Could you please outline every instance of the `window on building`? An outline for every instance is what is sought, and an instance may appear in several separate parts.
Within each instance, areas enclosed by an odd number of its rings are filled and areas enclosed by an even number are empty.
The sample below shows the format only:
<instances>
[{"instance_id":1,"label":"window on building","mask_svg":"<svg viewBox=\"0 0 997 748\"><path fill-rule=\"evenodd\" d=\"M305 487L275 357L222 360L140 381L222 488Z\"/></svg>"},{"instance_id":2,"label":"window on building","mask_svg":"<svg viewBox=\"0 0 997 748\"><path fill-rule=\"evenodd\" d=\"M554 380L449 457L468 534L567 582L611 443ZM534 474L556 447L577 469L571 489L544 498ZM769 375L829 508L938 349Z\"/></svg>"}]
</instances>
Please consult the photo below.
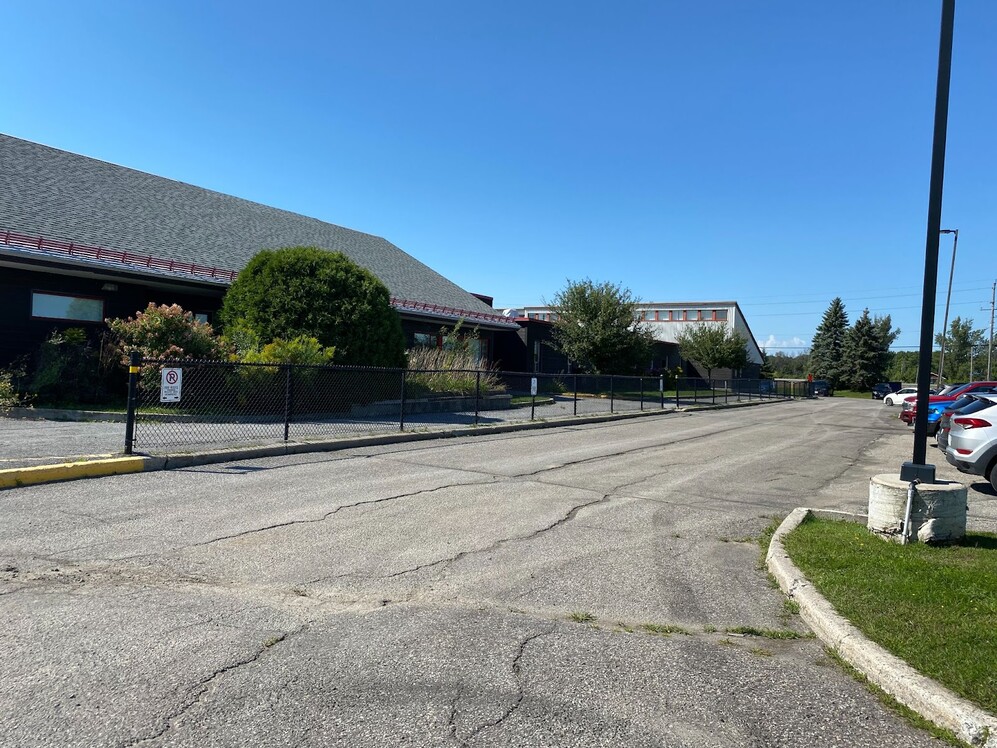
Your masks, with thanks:
<instances>
[{"instance_id":1,"label":"window on building","mask_svg":"<svg viewBox=\"0 0 997 748\"><path fill-rule=\"evenodd\" d=\"M209 323L209 315L206 313L194 313L193 317L194 317L195 321L203 323Z\"/></svg>"},{"instance_id":2,"label":"window on building","mask_svg":"<svg viewBox=\"0 0 997 748\"><path fill-rule=\"evenodd\" d=\"M68 320L86 322L102 322L104 318L104 301L99 298L77 296L39 292L32 292L31 316L34 318Z\"/></svg>"},{"instance_id":3,"label":"window on building","mask_svg":"<svg viewBox=\"0 0 997 748\"><path fill-rule=\"evenodd\" d=\"M714 312L716 320L725 321L728 319L728 313L726 309L719 309Z\"/></svg>"},{"instance_id":4,"label":"window on building","mask_svg":"<svg viewBox=\"0 0 997 748\"><path fill-rule=\"evenodd\" d=\"M414 333L414 345L418 347L429 347L433 348L437 347L437 337L435 334L425 333L418 333Z\"/></svg>"}]
</instances>

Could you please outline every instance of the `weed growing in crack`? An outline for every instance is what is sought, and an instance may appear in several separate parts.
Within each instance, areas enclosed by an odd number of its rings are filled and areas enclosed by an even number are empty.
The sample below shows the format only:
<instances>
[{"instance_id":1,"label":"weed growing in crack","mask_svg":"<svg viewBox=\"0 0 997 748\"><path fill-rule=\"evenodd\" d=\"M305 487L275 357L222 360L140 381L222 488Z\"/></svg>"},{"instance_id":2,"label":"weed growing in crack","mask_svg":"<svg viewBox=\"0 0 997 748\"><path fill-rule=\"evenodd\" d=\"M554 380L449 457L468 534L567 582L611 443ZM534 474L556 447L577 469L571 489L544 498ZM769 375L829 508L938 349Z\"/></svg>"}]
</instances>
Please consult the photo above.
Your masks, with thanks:
<instances>
[{"instance_id":1,"label":"weed growing in crack","mask_svg":"<svg viewBox=\"0 0 997 748\"><path fill-rule=\"evenodd\" d=\"M717 627L712 625L707 625L703 626L703 632L706 633L714 633L718 631Z\"/></svg>"},{"instance_id":2,"label":"weed growing in crack","mask_svg":"<svg viewBox=\"0 0 997 748\"><path fill-rule=\"evenodd\" d=\"M279 636L271 636L263 641L263 645L265 649L269 649L281 641L282 641L283 637Z\"/></svg>"},{"instance_id":3,"label":"weed growing in crack","mask_svg":"<svg viewBox=\"0 0 997 748\"><path fill-rule=\"evenodd\" d=\"M596 616L590 612L586 611L575 611L569 614L569 620L578 623L590 623L596 621Z\"/></svg>"},{"instance_id":4,"label":"weed growing in crack","mask_svg":"<svg viewBox=\"0 0 997 748\"><path fill-rule=\"evenodd\" d=\"M681 626L670 624L660 624L646 623L641 625L641 629L649 633L661 635L679 634L686 635L690 635L689 631Z\"/></svg>"},{"instance_id":5,"label":"weed growing in crack","mask_svg":"<svg viewBox=\"0 0 997 748\"><path fill-rule=\"evenodd\" d=\"M635 629L632 627L621 621L618 621L616 625L621 631L628 633L634 633Z\"/></svg>"},{"instance_id":6,"label":"weed growing in crack","mask_svg":"<svg viewBox=\"0 0 997 748\"><path fill-rule=\"evenodd\" d=\"M760 647L754 647L749 650L752 654L754 654L758 656L769 657L773 656L773 653L770 651Z\"/></svg>"},{"instance_id":7,"label":"weed growing in crack","mask_svg":"<svg viewBox=\"0 0 997 748\"><path fill-rule=\"evenodd\" d=\"M776 640L788 640L804 638L804 635L798 632L786 629L768 629L751 626L738 626L725 629L726 633L761 637Z\"/></svg>"}]
</instances>

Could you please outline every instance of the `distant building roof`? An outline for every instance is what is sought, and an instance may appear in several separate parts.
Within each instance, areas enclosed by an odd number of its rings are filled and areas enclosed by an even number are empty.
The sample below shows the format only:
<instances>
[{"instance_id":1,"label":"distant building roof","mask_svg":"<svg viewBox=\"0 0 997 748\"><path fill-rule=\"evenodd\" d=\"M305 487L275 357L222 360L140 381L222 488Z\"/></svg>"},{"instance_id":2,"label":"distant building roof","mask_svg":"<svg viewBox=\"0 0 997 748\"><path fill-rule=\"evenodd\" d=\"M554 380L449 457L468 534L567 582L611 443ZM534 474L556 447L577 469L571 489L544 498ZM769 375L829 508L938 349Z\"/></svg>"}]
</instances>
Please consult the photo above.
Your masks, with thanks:
<instances>
[{"instance_id":1,"label":"distant building roof","mask_svg":"<svg viewBox=\"0 0 997 748\"><path fill-rule=\"evenodd\" d=\"M197 280L230 282L231 274L243 268L257 251L292 246L312 246L339 251L374 274L387 286L399 309L445 319L456 315L503 327L511 325L488 305L383 238L331 224L316 219L61 150L0 134L0 249L17 254L28 252L37 259L73 257L77 261L170 277L196 276ZM42 241L36 246L2 241L4 232Z\"/></svg>"}]
</instances>

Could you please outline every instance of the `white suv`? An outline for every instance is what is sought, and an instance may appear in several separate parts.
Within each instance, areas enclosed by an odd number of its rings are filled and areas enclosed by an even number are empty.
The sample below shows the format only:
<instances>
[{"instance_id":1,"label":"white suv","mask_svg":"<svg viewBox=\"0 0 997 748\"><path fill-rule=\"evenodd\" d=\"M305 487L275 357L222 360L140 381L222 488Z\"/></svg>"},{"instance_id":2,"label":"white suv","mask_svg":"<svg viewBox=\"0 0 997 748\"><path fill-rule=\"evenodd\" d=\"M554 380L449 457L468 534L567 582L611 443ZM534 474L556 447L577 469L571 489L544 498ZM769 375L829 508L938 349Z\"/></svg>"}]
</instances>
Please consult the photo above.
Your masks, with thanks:
<instances>
[{"instance_id":1,"label":"white suv","mask_svg":"<svg viewBox=\"0 0 997 748\"><path fill-rule=\"evenodd\" d=\"M984 396L993 402L992 406L967 415L953 414L951 419L948 445L946 451L946 460L962 472L985 477L997 491L997 394Z\"/></svg>"}]
</instances>

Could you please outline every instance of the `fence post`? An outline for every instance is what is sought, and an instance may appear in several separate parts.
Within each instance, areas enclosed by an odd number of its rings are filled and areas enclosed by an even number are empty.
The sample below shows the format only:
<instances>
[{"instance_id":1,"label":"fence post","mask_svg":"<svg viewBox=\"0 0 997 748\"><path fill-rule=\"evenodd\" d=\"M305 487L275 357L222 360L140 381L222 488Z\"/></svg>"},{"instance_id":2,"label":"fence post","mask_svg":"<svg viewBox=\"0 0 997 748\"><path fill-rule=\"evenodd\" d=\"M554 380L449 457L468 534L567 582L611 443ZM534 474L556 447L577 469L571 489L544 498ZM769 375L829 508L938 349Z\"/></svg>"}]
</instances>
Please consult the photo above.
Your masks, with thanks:
<instances>
[{"instance_id":1,"label":"fence post","mask_svg":"<svg viewBox=\"0 0 997 748\"><path fill-rule=\"evenodd\" d=\"M293 396L292 377L292 368L289 364L284 366L285 378L285 398L284 421L284 442L288 441L289 437L289 427L292 416L292 400Z\"/></svg>"},{"instance_id":2,"label":"fence post","mask_svg":"<svg viewBox=\"0 0 997 748\"><path fill-rule=\"evenodd\" d=\"M141 359L140 354L136 351L132 351L130 355L127 402L127 409L124 453L130 456L133 452L134 436L136 416L137 396L137 385Z\"/></svg>"},{"instance_id":3,"label":"fence post","mask_svg":"<svg viewBox=\"0 0 997 748\"><path fill-rule=\"evenodd\" d=\"M680 386L681 378L676 376L676 394L675 398L676 404L676 408L680 408L680 398L679 400Z\"/></svg>"},{"instance_id":4,"label":"fence post","mask_svg":"<svg viewBox=\"0 0 997 748\"><path fill-rule=\"evenodd\" d=\"M610 375L610 397L611 413L614 413L614 375Z\"/></svg>"},{"instance_id":5,"label":"fence post","mask_svg":"<svg viewBox=\"0 0 997 748\"><path fill-rule=\"evenodd\" d=\"M574 377L573 386L574 391L573 404L573 415L577 416L578 392L578 378L577 373Z\"/></svg>"},{"instance_id":6,"label":"fence post","mask_svg":"<svg viewBox=\"0 0 997 748\"><path fill-rule=\"evenodd\" d=\"M640 376L640 410L643 411L644 409L644 378Z\"/></svg>"},{"instance_id":7,"label":"fence post","mask_svg":"<svg viewBox=\"0 0 997 748\"><path fill-rule=\"evenodd\" d=\"M725 378L724 383L725 406L729 401L729 382Z\"/></svg>"},{"instance_id":8,"label":"fence post","mask_svg":"<svg viewBox=\"0 0 997 748\"><path fill-rule=\"evenodd\" d=\"M479 423L479 418L480 390L481 370L476 370L476 386L475 409L474 423L476 427Z\"/></svg>"},{"instance_id":9,"label":"fence post","mask_svg":"<svg viewBox=\"0 0 997 748\"><path fill-rule=\"evenodd\" d=\"M716 404L715 391L715 381L711 378L709 381L711 392L711 404L714 405Z\"/></svg>"},{"instance_id":10,"label":"fence post","mask_svg":"<svg viewBox=\"0 0 997 748\"><path fill-rule=\"evenodd\" d=\"M659 379L660 404L661 409L664 410L664 376L660 376Z\"/></svg>"},{"instance_id":11,"label":"fence post","mask_svg":"<svg viewBox=\"0 0 997 748\"><path fill-rule=\"evenodd\" d=\"M694 405L698 405L698 377L693 380L694 390Z\"/></svg>"},{"instance_id":12,"label":"fence post","mask_svg":"<svg viewBox=\"0 0 997 748\"><path fill-rule=\"evenodd\" d=\"M404 421L406 398L406 376L407 370L402 368L401 373L400 407L400 413L399 417L400 425L400 431L404 431Z\"/></svg>"}]
</instances>

